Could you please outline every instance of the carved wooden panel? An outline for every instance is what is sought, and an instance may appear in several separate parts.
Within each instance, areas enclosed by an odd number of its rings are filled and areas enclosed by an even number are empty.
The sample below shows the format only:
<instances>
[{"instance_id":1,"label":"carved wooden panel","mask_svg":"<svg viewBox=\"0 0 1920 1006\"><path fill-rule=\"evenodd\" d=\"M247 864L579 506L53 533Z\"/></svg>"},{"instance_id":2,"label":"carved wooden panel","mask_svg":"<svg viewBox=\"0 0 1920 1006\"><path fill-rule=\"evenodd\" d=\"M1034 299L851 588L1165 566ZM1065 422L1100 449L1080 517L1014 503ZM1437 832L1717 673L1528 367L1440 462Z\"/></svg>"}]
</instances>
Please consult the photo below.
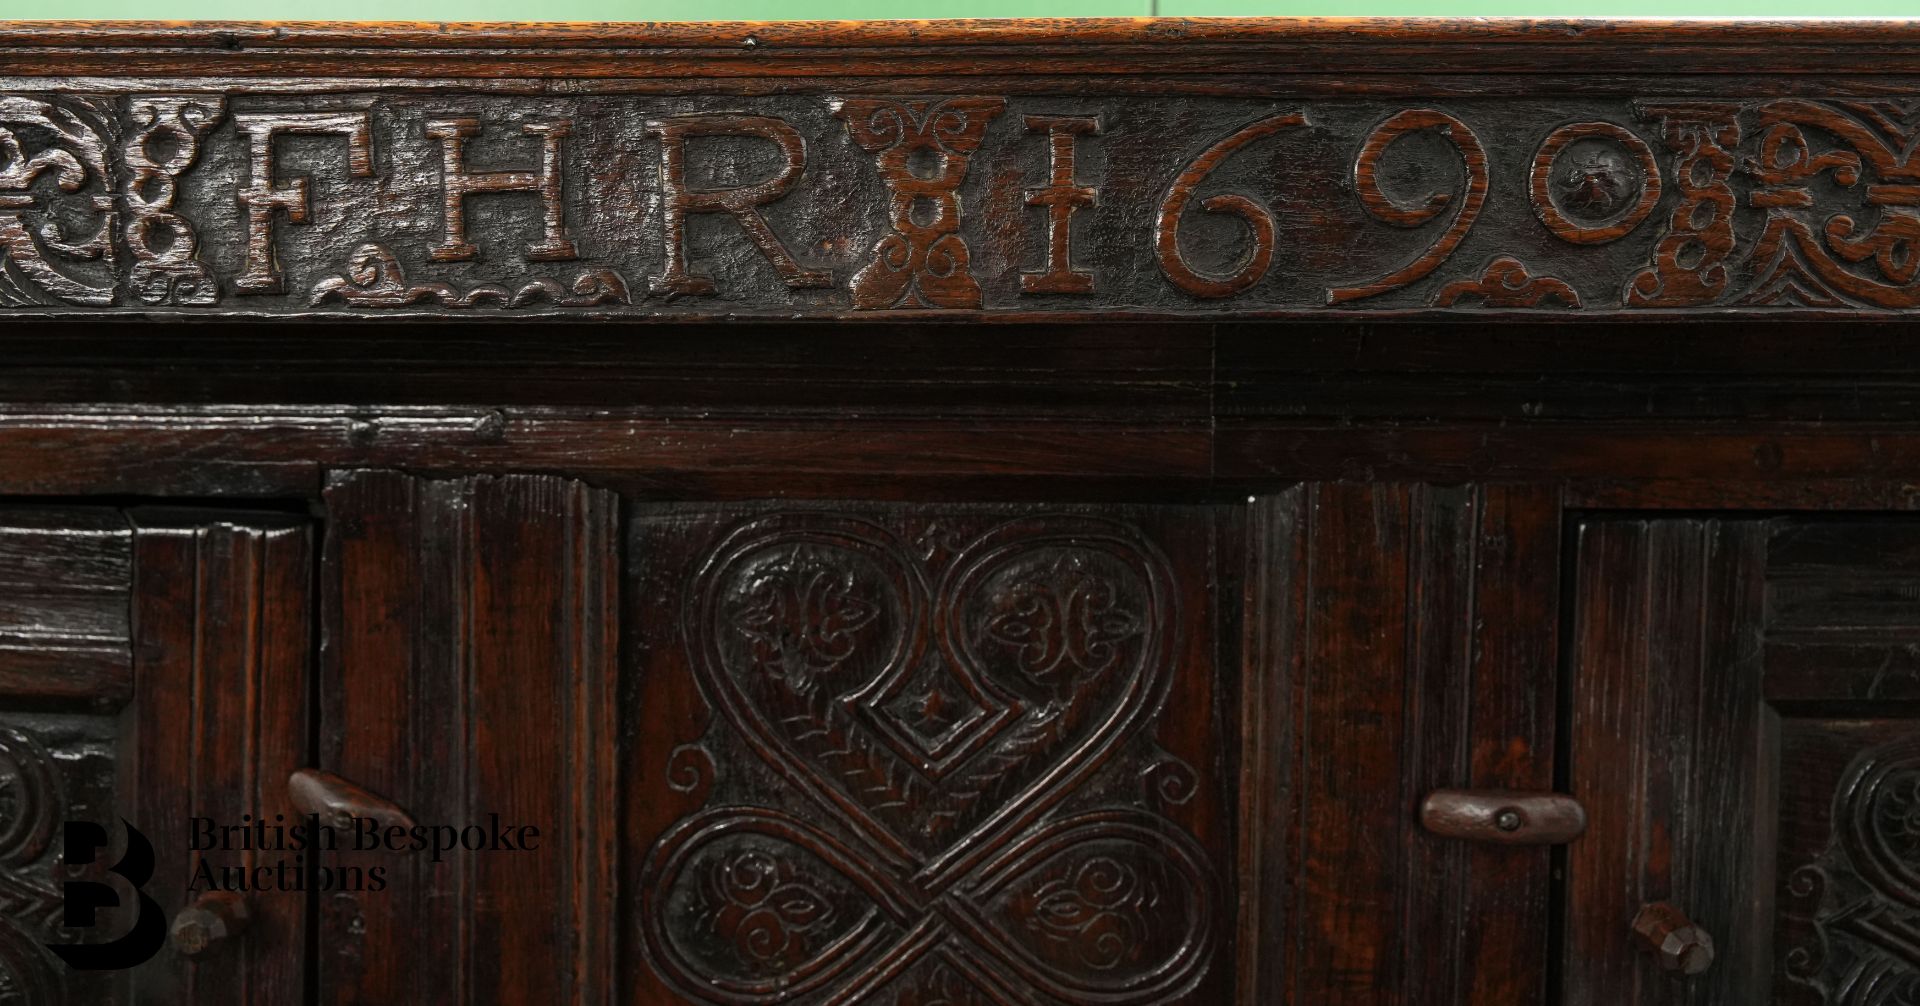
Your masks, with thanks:
<instances>
[{"instance_id":1,"label":"carved wooden panel","mask_svg":"<svg viewBox=\"0 0 1920 1006\"><path fill-rule=\"evenodd\" d=\"M1885 520L1655 520L1593 520L1581 527L1570 777L1593 822L1588 835L1569 850L1564 994L1574 1004L1684 1002L1800 1006L1900 1006L1920 995L1920 847L1915 844L1916 785L1920 785L1920 692L1912 688L1912 646L1920 637L1920 523ZM1670 901L1712 934L1718 953L1710 971L1691 978L1670 977L1637 945L1629 924L1641 904Z\"/></svg>"},{"instance_id":2,"label":"carved wooden panel","mask_svg":"<svg viewBox=\"0 0 1920 1006\"><path fill-rule=\"evenodd\" d=\"M894 313L1231 315L1425 310L1586 312L1836 310L1882 314L1919 309L1920 103L1908 98L1753 97L1739 100L1263 97L954 91L834 94L830 80L785 96L621 94L613 87L574 97L520 97L500 87L415 92L334 87L322 96L291 80L224 94L187 81L0 93L0 310L16 313L157 311L322 315L859 316Z\"/></svg>"},{"instance_id":3,"label":"carved wooden panel","mask_svg":"<svg viewBox=\"0 0 1920 1006\"><path fill-rule=\"evenodd\" d=\"M728 1004L1201 1004L1233 1001L1233 678L1218 659L1220 602L1211 585L1224 512L1198 507L1001 508L948 506L643 511L630 536L631 672L643 721L628 766L628 948L647 963L632 970L632 1002Z\"/></svg>"},{"instance_id":4,"label":"carved wooden panel","mask_svg":"<svg viewBox=\"0 0 1920 1006\"><path fill-rule=\"evenodd\" d=\"M64 928L60 884L72 879L100 882L128 843L118 821L133 822L153 848L154 874L142 889L168 917L194 899L188 888L193 856L185 849L190 814L237 822L242 814L286 812L285 779L304 759L311 567L306 521L279 515L198 511L25 510L0 508L0 1002L25 1006L74 1006L117 1003L240 1003L287 1006L300 1000L307 900L297 891L248 895L253 926L244 945L197 964L167 949L130 971L78 971L55 959L43 945L114 940L135 925L130 896L86 932ZM114 839L113 850L85 867L59 864L62 828L67 821L94 821ZM215 867L251 864L214 855Z\"/></svg>"},{"instance_id":5,"label":"carved wooden panel","mask_svg":"<svg viewBox=\"0 0 1920 1006\"><path fill-rule=\"evenodd\" d=\"M624 721L616 698L613 661L617 499L572 480L536 475L432 480L386 470L334 474L325 491L331 531L322 578L324 621L318 766L393 802L419 825L467 827L498 813L504 821L540 829L538 850L444 857L395 852L353 852L351 864L386 871L386 890L338 890L322 895L317 982L324 1003L586 1004L606 1002L615 981L613 957L616 725Z\"/></svg>"}]
</instances>

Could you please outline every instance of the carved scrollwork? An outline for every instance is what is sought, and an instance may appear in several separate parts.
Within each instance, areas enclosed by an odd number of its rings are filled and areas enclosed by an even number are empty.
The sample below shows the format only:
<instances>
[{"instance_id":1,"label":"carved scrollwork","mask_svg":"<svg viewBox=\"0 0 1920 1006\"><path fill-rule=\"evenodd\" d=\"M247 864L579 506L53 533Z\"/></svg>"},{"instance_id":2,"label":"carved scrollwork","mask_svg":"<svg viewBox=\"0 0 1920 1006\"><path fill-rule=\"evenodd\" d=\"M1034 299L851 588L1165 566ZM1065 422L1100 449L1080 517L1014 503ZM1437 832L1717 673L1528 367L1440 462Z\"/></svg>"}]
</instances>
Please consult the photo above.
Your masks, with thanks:
<instances>
[{"instance_id":1,"label":"carved scrollwork","mask_svg":"<svg viewBox=\"0 0 1920 1006\"><path fill-rule=\"evenodd\" d=\"M50 753L31 733L10 727L0 727L0 921L0 1005L55 1006L65 1000L63 983L40 945L52 936L61 916L61 899L40 864L50 848L56 828L65 815L62 788Z\"/></svg>"},{"instance_id":2,"label":"carved scrollwork","mask_svg":"<svg viewBox=\"0 0 1920 1006\"><path fill-rule=\"evenodd\" d=\"M1920 991L1920 742L1905 740L1865 751L1849 767L1833 803L1834 843L1821 858L1794 871L1787 886L1790 915L1810 914L1813 926L1785 956L1786 974L1794 981L1816 990L1830 1006L1907 1006Z\"/></svg>"},{"instance_id":3,"label":"carved scrollwork","mask_svg":"<svg viewBox=\"0 0 1920 1006\"><path fill-rule=\"evenodd\" d=\"M723 725L824 815L817 823L774 808L714 806L677 824L656 845L642 876L644 945L662 978L692 1000L736 1006L789 1002L1099 1002L1128 1006L1176 1002L1209 968L1220 896L1205 854L1170 821L1139 809L1117 807L1051 821L1046 815L1112 759L1117 745L1138 733L1164 703L1173 661L1174 594L1166 559L1129 525L1075 515L1014 520L960 542L934 577L915 556L922 550L865 519L810 513L760 517L731 530L700 565L684 623L697 681ZM1161 782L1167 804L1183 803L1199 784L1189 777Z\"/></svg>"},{"instance_id":4,"label":"carved scrollwork","mask_svg":"<svg viewBox=\"0 0 1920 1006\"><path fill-rule=\"evenodd\" d=\"M588 307L629 302L626 282L612 269L596 269L581 273L569 288L554 279L541 277L528 281L515 290L496 284L480 284L462 292L442 282L411 282L406 279L396 256L383 245L368 243L356 248L344 275L323 279L314 286L310 302L315 307L336 299L353 307L394 308L425 304L456 308L487 306L516 308L544 302L559 307Z\"/></svg>"},{"instance_id":5,"label":"carved scrollwork","mask_svg":"<svg viewBox=\"0 0 1920 1006\"><path fill-rule=\"evenodd\" d=\"M0 727L0 865L17 869L37 862L47 850L62 815L60 790L51 759L42 745L30 735L17 729Z\"/></svg>"},{"instance_id":6,"label":"carved scrollwork","mask_svg":"<svg viewBox=\"0 0 1920 1006\"><path fill-rule=\"evenodd\" d=\"M206 306L219 302L219 287L207 264L198 256L198 237L190 221L175 211L179 180L197 162L204 137L224 113L224 99L217 97L175 97L138 95L129 102L129 113L136 130L126 138L121 153L127 167L125 237L133 259L128 282L135 296L143 303Z\"/></svg>"},{"instance_id":7,"label":"carved scrollwork","mask_svg":"<svg viewBox=\"0 0 1920 1006\"><path fill-rule=\"evenodd\" d=\"M1164 755L1149 766L1141 775L1146 794L1170 806L1181 806L1190 802L1199 790L1199 783L1196 772L1191 765L1176 756Z\"/></svg>"},{"instance_id":8,"label":"carved scrollwork","mask_svg":"<svg viewBox=\"0 0 1920 1006\"><path fill-rule=\"evenodd\" d=\"M1677 157L1672 174L1681 200L1669 216L1667 230L1656 243L1651 266L1630 279L1624 302L1631 307L1677 307L1710 303L1725 293L1732 279L1728 262L1735 248L1734 215L1736 196L1729 182L1736 165L1735 152L1741 137L1737 105L1705 102L1642 105L1641 115L1660 124L1666 147Z\"/></svg>"},{"instance_id":9,"label":"carved scrollwork","mask_svg":"<svg viewBox=\"0 0 1920 1006\"><path fill-rule=\"evenodd\" d=\"M1017 653L1021 670L1034 681L1045 682L1064 675L1076 676L1102 673L1119 657L1121 644L1145 631L1136 614L1116 600L1114 583L1089 569L1087 555L1063 552L1048 569L1029 578L1009 583L996 596L998 610L986 620L985 636Z\"/></svg>"},{"instance_id":10,"label":"carved scrollwork","mask_svg":"<svg viewBox=\"0 0 1920 1006\"><path fill-rule=\"evenodd\" d=\"M95 307L109 306L114 301L114 204L107 150L114 122L106 108L79 100L59 104L14 96L0 96L0 306L41 305L52 301ZM66 235L62 202L83 205L98 217L92 233L75 238ZM104 275L74 274L72 263L102 262ZM34 184L45 176L59 195L46 194Z\"/></svg>"},{"instance_id":11,"label":"carved scrollwork","mask_svg":"<svg viewBox=\"0 0 1920 1006\"><path fill-rule=\"evenodd\" d=\"M997 1001L989 998L947 961L936 961L932 966L921 968L909 973L908 977L896 983L890 1000L881 999L893 1006L991 1006Z\"/></svg>"},{"instance_id":12,"label":"carved scrollwork","mask_svg":"<svg viewBox=\"0 0 1920 1006\"><path fill-rule=\"evenodd\" d=\"M1581 299L1569 284L1557 278L1532 276L1522 262L1509 256L1499 256L1489 262L1478 279L1463 279L1440 287L1428 301L1432 307L1452 307L1464 302L1476 302L1489 308L1539 308L1555 302L1567 308L1581 308Z\"/></svg>"},{"instance_id":13,"label":"carved scrollwork","mask_svg":"<svg viewBox=\"0 0 1920 1006\"><path fill-rule=\"evenodd\" d=\"M1275 222L1271 211L1246 196L1230 193L1211 196L1201 202L1201 208L1208 212L1232 214L1241 218L1251 230L1250 253L1232 273L1222 278L1204 274L1187 265L1179 238L1182 217L1198 186L1230 156L1249 144L1282 131L1309 124L1303 114L1291 113L1267 117L1245 126L1206 149L1187 166L1170 186L1155 217L1154 245L1159 264L1171 282L1189 295L1210 299L1225 298L1244 292L1262 279L1270 267L1275 250Z\"/></svg>"},{"instance_id":14,"label":"carved scrollwork","mask_svg":"<svg viewBox=\"0 0 1920 1006\"><path fill-rule=\"evenodd\" d=\"M1360 300L1403 287L1428 276L1451 256L1472 229L1485 203L1490 181L1489 159L1478 137L1464 122L1445 112L1431 109L1407 109L1384 120L1369 134L1354 164L1354 182L1364 208L1375 218L1396 227L1418 228L1441 216L1449 206L1455 207L1453 217L1432 244L1406 265L1373 281L1328 290L1327 304L1334 305ZM1446 138L1458 153L1464 174L1459 200L1450 192L1432 192L1414 206L1404 206L1394 200L1380 186L1380 163L1387 150L1399 139L1421 131L1433 131Z\"/></svg>"},{"instance_id":15,"label":"carved scrollwork","mask_svg":"<svg viewBox=\"0 0 1920 1006\"><path fill-rule=\"evenodd\" d=\"M1793 99L1762 103L1755 118L1760 134L1759 151L1743 168L1757 183L1748 202L1767 212L1765 227L1747 259L1756 279L1742 302L1755 304L1800 303L1809 306L1867 305L1892 309L1920 306L1920 159L1915 159L1915 138L1920 135L1920 113L1894 118L1869 106L1854 111L1838 105ZM1873 215L1866 224L1849 212L1827 214L1819 209L1815 189L1825 182L1846 190L1864 187L1863 200Z\"/></svg>"},{"instance_id":16,"label":"carved scrollwork","mask_svg":"<svg viewBox=\"0 0 1920 1006\"><path fill-rule=\"evenodd\" d=\"M970 272L968 247L961 233L962 205L959 189L990 122L1006 109L1005 98L968 97L920 100L852 98L835 101L835 109L856 144L873 156L889 195L888 218L892 230L874 247L873 261L853 276L850 292L857 309L908 307L977 308L982 304L982 291Z\"/></svg>"}]
</instances>

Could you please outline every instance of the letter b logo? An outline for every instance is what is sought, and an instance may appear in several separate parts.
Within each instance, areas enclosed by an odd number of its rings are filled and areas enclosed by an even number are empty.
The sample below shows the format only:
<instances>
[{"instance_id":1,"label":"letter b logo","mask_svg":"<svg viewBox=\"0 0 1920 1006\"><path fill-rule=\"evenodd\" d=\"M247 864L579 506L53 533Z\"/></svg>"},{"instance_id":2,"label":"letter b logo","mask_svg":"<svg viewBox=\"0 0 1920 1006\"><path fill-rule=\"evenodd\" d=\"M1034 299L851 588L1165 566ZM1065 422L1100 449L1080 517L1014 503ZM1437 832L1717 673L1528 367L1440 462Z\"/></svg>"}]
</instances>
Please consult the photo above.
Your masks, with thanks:
<instances>
[{"instance_id":1,"label":"letter b logo","mask_svg":"<svg viewBox=\"0 0 1920 1006\"><path fill-rule=\"evenodd\" d=\"M166 940L166 921L162 908L140 888L151 879L155 864L154 849L141 832L123 819L127 840L126 853L107 870L123 878L138 900L139 913L135 924L122 936L112 942L93 944L48 944L48 948L75 970L114 970L136 967L156 955ZM63 884L64 912L63 924L70 928L93 928L96 924L99 909L121 907L122 897L114 885L90 880L68 880ZM111 847L107 830L96 822L72 821L65 823L63 862L70 868L94 862L98 854Z\"/></svg>"}]
</instances>

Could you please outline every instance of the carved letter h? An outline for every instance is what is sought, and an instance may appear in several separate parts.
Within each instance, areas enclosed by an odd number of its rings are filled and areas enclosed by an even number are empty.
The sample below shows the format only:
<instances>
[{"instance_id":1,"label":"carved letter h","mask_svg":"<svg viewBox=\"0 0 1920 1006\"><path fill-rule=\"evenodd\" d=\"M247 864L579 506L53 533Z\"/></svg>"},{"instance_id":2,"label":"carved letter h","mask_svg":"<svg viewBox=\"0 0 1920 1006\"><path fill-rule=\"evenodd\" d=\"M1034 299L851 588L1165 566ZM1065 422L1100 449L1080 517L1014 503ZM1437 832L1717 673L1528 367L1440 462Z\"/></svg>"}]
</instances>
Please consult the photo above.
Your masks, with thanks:
<instances>
[{"instance_id":1,"label":"carved letter h","mask_svg":"<svg viewBox=\"0 0 1920 1006\"><path fill-rule=\"evenodd\" d=\"M482 172L468 171L465 158L465 140L480 133L480 123L476 117L430 120L426 125L427 136L443 141L445 239L429 253L435 261L464 261L476 258L478 249L467 238L464 204L469 195L521 192L538 193L543 207L543 235L540 241L527 247L529 261L563 261L578 258L575 244L566 237L561 169L563 140L571 131L572 123L567 120L522 123L522 133L542 138L541 162L537 170Z\"/></svg>"}]
</instances>

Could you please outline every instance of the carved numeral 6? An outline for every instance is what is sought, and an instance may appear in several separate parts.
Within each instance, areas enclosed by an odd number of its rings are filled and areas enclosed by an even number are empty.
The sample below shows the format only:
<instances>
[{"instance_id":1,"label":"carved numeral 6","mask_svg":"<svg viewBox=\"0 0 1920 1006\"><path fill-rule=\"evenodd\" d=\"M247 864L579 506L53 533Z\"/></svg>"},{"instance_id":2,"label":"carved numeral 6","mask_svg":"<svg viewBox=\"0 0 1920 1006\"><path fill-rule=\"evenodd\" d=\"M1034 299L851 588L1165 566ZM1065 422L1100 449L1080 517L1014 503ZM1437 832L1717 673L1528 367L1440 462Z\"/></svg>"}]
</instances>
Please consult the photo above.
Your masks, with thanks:
<instances>
[{"instance_id":1,"label":"carved numeral 6","mask_svg":"<svg viewBox=\"0 0 1920 1006\"><path fill-rule=\"evenodd\" d=\"M1234 194L1215 195L1200 202L1203 210L1236 214L1251 227L1253 240L1250 255L1236 271L1223 279L1203 274L1186 265L1180 249L1179 228L1182 214L1197 188L1215 168L1243 146L1286 129L1308 125L1303 114L1293 113L1266 118L1245 126L1201 153L1172 184L1158 211L1155 226L1156 253L1163 271L1178 288L1199 298L1225 298L1248 290L1264 276L1272 261L1275 245L1275 223L1271 211L1245 196Z\"/></svg>"}]
</instances>

